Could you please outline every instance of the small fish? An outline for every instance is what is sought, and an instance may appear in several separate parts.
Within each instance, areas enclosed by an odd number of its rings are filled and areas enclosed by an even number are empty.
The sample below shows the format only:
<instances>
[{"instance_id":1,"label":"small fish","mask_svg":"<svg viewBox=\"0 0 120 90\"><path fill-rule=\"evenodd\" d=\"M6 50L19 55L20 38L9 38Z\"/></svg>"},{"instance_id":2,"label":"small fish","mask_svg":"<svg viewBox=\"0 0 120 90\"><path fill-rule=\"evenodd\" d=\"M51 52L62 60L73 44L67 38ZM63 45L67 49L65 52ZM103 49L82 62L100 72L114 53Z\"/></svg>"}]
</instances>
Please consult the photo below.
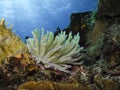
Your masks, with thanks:
<instances>
[{"instance_id":1,"label":"small fish","mask_svg":"<svg viewBox=\"0 0 120 90\"><path fill-rule=\"evenodd\" d=\"M86 24L84 24L81 26L81 30L84 30L86 26Z\"/></svg>"}]
</instances>

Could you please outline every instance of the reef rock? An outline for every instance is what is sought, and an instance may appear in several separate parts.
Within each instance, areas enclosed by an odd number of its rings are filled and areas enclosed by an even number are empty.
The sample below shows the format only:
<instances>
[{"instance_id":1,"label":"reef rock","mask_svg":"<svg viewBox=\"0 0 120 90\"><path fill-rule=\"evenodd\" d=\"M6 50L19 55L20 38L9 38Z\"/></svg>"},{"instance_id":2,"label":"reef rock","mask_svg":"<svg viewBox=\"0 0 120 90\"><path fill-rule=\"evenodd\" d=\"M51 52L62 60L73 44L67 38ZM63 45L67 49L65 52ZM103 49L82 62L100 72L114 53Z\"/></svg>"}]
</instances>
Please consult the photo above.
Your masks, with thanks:
<instances>
[{"instance_id":1,"label":"reef rock","mask_svg":"<svg viewBox=\"0 0 120 90\"><path fill-rule=\"evenodd\" d=\"M112 18L117 17L119 16L120 18L120 0L99 0L98 13L98 17L101 18L111 18L114 17Z\"/></svg>"},{"instance_id":2,"label":"reef rock","mask_svg":"<svg viewBox=\"0 0 120 90\"><path fill-rule=\"evenodd\" d=\"M116 46L112 46L112 44L114 44L114 42L117 42L117 45L119 43L119 35L118 34L119 34L119 25L120 25L119 21L120 22L120 17L119 17L119 14L120 12L119 11L120 10L120 7L119 4L120 4L120 1L119 0L99 0L99 7L98 6L97 17L96 18L95 24L93 30L90 33L88 33L88 36L89 37L88 39L87 42L90 42L90 44L88 48L89 53L91 56L93 56L93 57L100 57L102 55L105 56L103 53L105 53L105 50L103 50L103 47L104 47L104 49L106 48L108 49L109 48L109 50L108 51L111 50L111 48L116 47ZM108 47L106 44L108 44L108 42L110 42L111 41L112 43L111 43L111 45L109 45L110 47ZM117 41L115 41L116 37L117 37ZM114 42L112 42L114 38ZM113 37L112 37L113 36Z\"/></svg>"},{"instance_id":3,"label":"reef rock","mask_svg":"<svg viewBox=\"0 0 120 90\"><path fill-rule=\"evenodd\" d=\"M120 86L116 81L105 78L104 78L99 75L97 75L94 77L94 81L99 88L101 90L119 90L120 88Z\"/></svg>"}]
</instances>

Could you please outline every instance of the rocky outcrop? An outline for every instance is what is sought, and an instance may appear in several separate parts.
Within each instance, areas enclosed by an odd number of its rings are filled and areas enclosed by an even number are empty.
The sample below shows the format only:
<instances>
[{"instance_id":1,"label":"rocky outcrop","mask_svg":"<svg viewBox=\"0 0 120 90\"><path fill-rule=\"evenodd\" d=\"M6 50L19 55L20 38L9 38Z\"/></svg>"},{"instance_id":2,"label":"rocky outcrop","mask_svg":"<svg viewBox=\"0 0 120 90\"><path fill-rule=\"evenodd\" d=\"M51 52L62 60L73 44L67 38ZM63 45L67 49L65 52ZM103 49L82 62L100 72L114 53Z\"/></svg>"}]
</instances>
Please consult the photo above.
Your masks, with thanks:
<instances>
[{"instance_id":1,"label":"rocky outcrop","mask_svg":"<svg viewBox=\"0 0 120 90\"><path fill-rule=\"evenodd\" d=\"M92 58L96 63L91 64L92 69L91 70L96 72L100 74L98 75L101 75L101 77L98 81L98 78L94 79L94 81L100 89L105 90L119 90L120 86L120 78L119 80L120 74L120 15L120 5L119 7L120 1L118 0L99 0L99 5L97 13L97 15L95 23L93 30L89 33L88 32L88 37L87 42L91 41L90 42L89 46L86 48L88 56L92 57ZM88 61L88 63L90 62L92 61ZM103 88L102 86L103 83ZM115 88L112 88L113 87Z\"/></svg>"}]
</instances>

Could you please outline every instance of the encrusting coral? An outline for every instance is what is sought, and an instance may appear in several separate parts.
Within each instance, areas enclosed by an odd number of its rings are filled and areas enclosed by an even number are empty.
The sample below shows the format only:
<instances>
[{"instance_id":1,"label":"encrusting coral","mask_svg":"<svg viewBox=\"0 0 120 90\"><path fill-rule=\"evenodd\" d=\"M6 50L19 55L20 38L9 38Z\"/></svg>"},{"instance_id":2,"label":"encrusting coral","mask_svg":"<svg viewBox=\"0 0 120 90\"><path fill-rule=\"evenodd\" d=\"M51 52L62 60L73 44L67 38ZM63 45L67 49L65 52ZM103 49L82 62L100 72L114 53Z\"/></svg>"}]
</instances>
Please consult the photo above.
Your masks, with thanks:
<instances>
[{"instance_id":1,"label":"encrusting coral","mask_svg":"<svg viewBox=\"0 0 120 90\"><path fill-rule=\"evenodd\" d=\"M5 24L5 20L3 18L0 22L0 65L4 59L5 61L5 59L15 55L24 53L26 51L26 47L24 43L23 43L19 37L12 32L12 28L7 28Z\"/></svg>"},{"instance_id":2,"label":"encrusting coral","mask_svg":"<svg viewBox=\"0 0 120 90\"><path fill-rule=\"evenodd\" d=\"M61 31L61 33L60 33L55 37L53 33L52 32L48 32L45 34L44 35L44 30L42 29L41 31L37 29L36 28L33 32L32 30L33 38L31 38L27 39L27 46L29 50L29 51L32 56L37 62L38 63L42 63L44 64L46 68L51 68L51 67L56 70L64 71L65 72L70 72L67 69L71 67L71 65L81 64L81 62L79 61L81 57L80 52L83 48L79 46L78 41L79 43L80 36L79 38L79 34L78 34L73 37L72 34L73 33L69 33L68 37L65 33L65 31Z\"/></svg>"},{"instance_id":3,"label":"encrusting coral","mask_svg":"<svg viewBox=\"0 0 120 90\"><path fill-rule=\"evenodd\" d=\"M28 81L28 82L21 84L18 88L18 90L78 90L78 83L68 83L66 84L67 83L62 84L64 83L59 83L48 81L37 81L39 82L32 81Z\"/></svg>"}]
</instances>

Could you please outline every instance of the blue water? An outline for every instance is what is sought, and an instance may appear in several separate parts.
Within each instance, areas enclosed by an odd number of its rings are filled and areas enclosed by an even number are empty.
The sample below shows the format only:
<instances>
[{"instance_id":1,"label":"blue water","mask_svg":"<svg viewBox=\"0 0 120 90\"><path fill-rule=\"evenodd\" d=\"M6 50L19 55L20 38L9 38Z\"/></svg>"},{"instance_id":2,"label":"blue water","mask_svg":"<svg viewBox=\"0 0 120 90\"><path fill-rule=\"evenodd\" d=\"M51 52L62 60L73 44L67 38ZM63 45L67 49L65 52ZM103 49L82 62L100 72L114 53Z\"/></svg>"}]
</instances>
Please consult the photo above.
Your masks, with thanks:
<instances>
[{"instance_id":1,"label":"blue water","mask_svg":"<svg viewBox=\"0 0 120 90\"><path fill-rule=\"evenodd\" d=\"M11 23L13 26L13 31L17 33L24 41L25 36L31 36L31 31L35 28L43 28L46 30L52 31L54 32L58 26L62 29L67 27L69 24L70 18L69 20L71 13L80 12L82 12L91 11L96 9L98 0L0 0L0 18L5 18L6 21L8 25L8 27Z\"/></svg>"}]
</instances>

